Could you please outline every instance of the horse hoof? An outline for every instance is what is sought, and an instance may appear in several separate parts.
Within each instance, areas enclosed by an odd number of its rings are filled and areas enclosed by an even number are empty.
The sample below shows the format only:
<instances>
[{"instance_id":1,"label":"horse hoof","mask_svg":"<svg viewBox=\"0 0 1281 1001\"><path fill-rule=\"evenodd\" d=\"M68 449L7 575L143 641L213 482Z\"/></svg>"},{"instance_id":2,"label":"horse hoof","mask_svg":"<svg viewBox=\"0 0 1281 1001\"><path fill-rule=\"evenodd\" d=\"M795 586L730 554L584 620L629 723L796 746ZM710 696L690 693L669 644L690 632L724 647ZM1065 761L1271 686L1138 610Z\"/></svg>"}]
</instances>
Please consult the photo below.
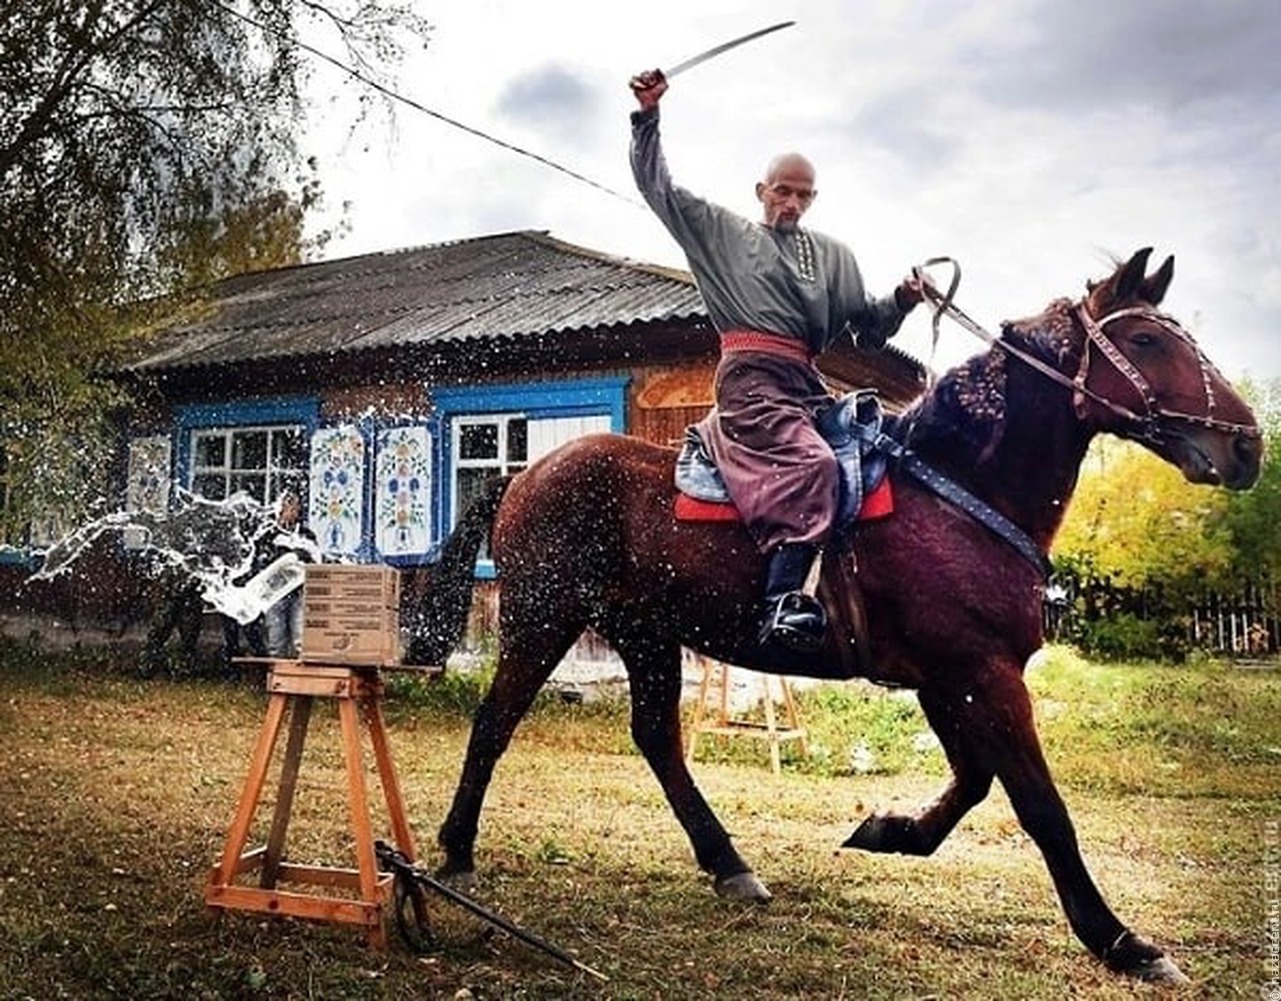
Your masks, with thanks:
<instances>
[{"instance_id":1,"label":"horse hoof","mask_svg":"<svg viewBox=\"0 0 1281 1001\"><path fill-rule=\"evenodd\" d=\"M1126 930L1109 949L1104 951L1103 957L1108 967L1114 971L1151 983L1170 985L1186 984L1190 982L1174 962L1167 957L1157 946L1140 936Z\"/></svg>"},{"instance_id":2,"label":"horse hoof","mask_svg":"<svg viewBox=\"0 0 1281 1001\"><path fill-rule=\"evenodd\" d=\"M1170 985L1190 984L1190 979L1184 974L1172 960L1165 956L1161 956L1155 959L1142 963L1130 972L1135 976L1145 982L1150 983Z\"/></svg>"},{"instance_id":3,"label":"horse hoof","mask_svg":"<svg viewBox=\"0 0 1281 1001\"><path fill-rule=\"evenodd\" d=\"M444 869L439 869L434 876L438 881L459 892L469 894L475 890L477 883L477 878L474 870L462 870L448 871Z\"/></svg>"},{"instance_id":4,"label":"horse hoof","mask_svg":"<svg viewBox=\"0 0 1281 1001\"><path fill-rule=\"evenodd\" d=\"M852 848L875 852L883 852L888 850L886 844L889 825L887 816L878 814L867 817L842 844L841 848Z\"/></svg>"},{"instance_id":5,"label":"horse hoof","mask_svg":"<svg viewBox=\"0 0 1281 1001\"><path fill-rule=\"evenodd\" d=\"M855 848L878 853L899 853L917 855L927 854L919 843L914 821L909 817L890 814L876 814L866 818L840 847Z\"/></svg>"},{"instance_id":6,"label":"horse hoof","mask_svg":"<svg viewBox=\"0 0 1281 1001\"><path fill-rule=\"evenodd\" d=\"M714 887L717 895L725 898L766 904L773 896L760 879L751 870L727 877L715 879Z\"/></svg>"}]
</instances>

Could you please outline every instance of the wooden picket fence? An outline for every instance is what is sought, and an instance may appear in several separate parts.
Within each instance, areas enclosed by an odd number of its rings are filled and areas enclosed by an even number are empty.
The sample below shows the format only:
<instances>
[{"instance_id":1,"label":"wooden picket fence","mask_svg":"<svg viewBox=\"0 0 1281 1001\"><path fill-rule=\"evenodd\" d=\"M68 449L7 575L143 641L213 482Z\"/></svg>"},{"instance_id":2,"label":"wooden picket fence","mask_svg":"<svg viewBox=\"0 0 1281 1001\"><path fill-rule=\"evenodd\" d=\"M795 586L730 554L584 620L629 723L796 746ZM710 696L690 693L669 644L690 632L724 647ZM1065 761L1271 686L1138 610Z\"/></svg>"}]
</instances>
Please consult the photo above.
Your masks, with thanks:
<instances>
[{"instance_id":1,"label":"wooden picket fence","mask_svg":"<svg viewBox=\"0 0 1281 1001\"><path fill-rule=\"evenodd\" d=\"M1265 584L1250 584L1234 595L1208 594L1202 603L1192 610L1190 631L1195 646L1219 652L1250 657L1277 653L1281 648L1281 620L1278 616L1280 588L1275 580Z\"/></svg>"},{"instance_id":2,"label":"wooden picket fence","mask_svg":"<svg viewBox=\"0 0 1281 1001\"><path fill-rule=\"evenodd\" d=\"M1270 580L1246 584L1236 593L1207 592L1192 608L1179 612L1190 646L1220 655L1247 658L1272 656L1281 651L1281 582ZM1150 621L1170 612L1155 594L1117 589L1105 584L1064 581L1057 583L1057 600L1047 600L1044 607L1045 634L1052 641L1070 636L1072 625L1082 606L1090 608L1095 616L1123 612Z\"/></svg>"}]
</instances>

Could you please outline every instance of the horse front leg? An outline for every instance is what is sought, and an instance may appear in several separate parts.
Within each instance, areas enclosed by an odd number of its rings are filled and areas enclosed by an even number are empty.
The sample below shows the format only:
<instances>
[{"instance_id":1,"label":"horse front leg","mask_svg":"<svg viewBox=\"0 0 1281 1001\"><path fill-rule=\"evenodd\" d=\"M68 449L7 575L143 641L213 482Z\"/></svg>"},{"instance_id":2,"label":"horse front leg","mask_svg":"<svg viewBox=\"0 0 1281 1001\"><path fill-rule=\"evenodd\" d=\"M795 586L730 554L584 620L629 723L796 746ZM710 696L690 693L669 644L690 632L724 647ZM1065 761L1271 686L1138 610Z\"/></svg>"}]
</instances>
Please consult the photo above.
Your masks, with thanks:
<instances>
[{"instance_id":1,"label":"horse front leg","mask_svg":"<svg viewBox=\"0 0 1281 1001\"><path fill-rule=\"evenodd\" d=\"M1006 790L1021 825L1042 853L1072 929L1085 946L1112 970L1153 982L1182 983L1187 979L1159 948L1126 928L1108 907L1084 863L1068 811L1053 782L1035 728L1031 701L1018 664L1002 663L981 670L960 701L959 733L970 742L976 757L993 769Z\"/></svg>"},{"instance_id":2,"label":"horse front leg","mask_svg":"<svg viewBox=\"0 0 1281 1001\"><path fill-rule=\"evenodd\" d=\"M920 691L918 699L932 728L939 739L953 771L952 781L935 800L916 814L876 814L867 818L841 846L869 851L924 856L932 854L946 838L965 814L988 796L994 771L976 755L961 732L961 714L954 698L943 692L927 688Z\"/></svg>"},{"instance_id":3,"label":"horse front leg","mask_svg":"<svg viewBox=\"0 0 1281 1001\"><path fill-rule=\"evenodd\" d=\"M714 888L719 896L765 903L772 895L741 857L695 783L684 759L679 704L681 685L680 649L678 644L650 637L615 643L629 672L632 706L630 733L658 780L671 807L690 840L699 866L714 877Z\"/></svg>"},{"instance_id":4,"label":"horse front leg","mask_svg":"<svg viewBox=\"0 0 1281 1001\"><path fill-rule=\"evenodd\" d=\"M474 849L482 805L498 761L507 748L516 728L532 704L538 692L583 628L577 624L527 628L514 613L517 602L513 600L505 610L500 632L500 652L494 680L475 712L462 772L449 811L436 837L446 856L437 873L463 888L475 881Z\"/></svg>"}]
</instances>

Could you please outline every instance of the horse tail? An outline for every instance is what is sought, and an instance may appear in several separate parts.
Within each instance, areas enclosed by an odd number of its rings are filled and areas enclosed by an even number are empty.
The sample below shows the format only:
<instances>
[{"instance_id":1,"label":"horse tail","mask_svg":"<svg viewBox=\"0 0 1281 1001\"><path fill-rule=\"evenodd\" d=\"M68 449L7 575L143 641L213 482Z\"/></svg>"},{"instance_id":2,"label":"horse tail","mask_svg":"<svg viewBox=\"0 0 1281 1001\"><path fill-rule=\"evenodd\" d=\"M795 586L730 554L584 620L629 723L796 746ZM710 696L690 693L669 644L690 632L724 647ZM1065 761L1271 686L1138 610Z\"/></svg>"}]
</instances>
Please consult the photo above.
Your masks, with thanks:
<instances>
[{"instance_id":1,"label":"horse tail","mask_svg":"<svg viewBox=\"0 0 1281 1001\"><path fill-rule=\"evenodd\" d=\"M511 480L510 476L494 478L468 507L445 542L439 560L427 571L423 595L411 617L409 632L411 637L405 657L410 664L443 666L448 656L461 640L473 596L475 563L481 546L489 536L495 516Z\"/></svg>"}]
</instances>

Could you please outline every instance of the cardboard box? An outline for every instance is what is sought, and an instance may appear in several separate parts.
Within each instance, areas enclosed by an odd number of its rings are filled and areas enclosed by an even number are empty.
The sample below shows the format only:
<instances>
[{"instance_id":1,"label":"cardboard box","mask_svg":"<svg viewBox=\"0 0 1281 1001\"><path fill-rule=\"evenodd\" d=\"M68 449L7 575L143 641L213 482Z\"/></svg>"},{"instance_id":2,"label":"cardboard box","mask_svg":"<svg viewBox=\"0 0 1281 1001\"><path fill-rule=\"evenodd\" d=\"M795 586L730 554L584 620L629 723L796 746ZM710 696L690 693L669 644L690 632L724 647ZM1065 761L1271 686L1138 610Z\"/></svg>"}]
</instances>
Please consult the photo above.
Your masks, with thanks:
<instances>
[{"instance_id":1,"label":"cardboard box","mask_svg":"<svg viewBox=\"0 0 1281 1001\"><path fill-rule=\"evenodd\" d=\"M307 566L304 584L304 625L301 657L303 661L338 664L389 665L398 663L401 654L399 621L400 577L395 569L379 565L312 564Z\"/></svg>"}]
</instances>

